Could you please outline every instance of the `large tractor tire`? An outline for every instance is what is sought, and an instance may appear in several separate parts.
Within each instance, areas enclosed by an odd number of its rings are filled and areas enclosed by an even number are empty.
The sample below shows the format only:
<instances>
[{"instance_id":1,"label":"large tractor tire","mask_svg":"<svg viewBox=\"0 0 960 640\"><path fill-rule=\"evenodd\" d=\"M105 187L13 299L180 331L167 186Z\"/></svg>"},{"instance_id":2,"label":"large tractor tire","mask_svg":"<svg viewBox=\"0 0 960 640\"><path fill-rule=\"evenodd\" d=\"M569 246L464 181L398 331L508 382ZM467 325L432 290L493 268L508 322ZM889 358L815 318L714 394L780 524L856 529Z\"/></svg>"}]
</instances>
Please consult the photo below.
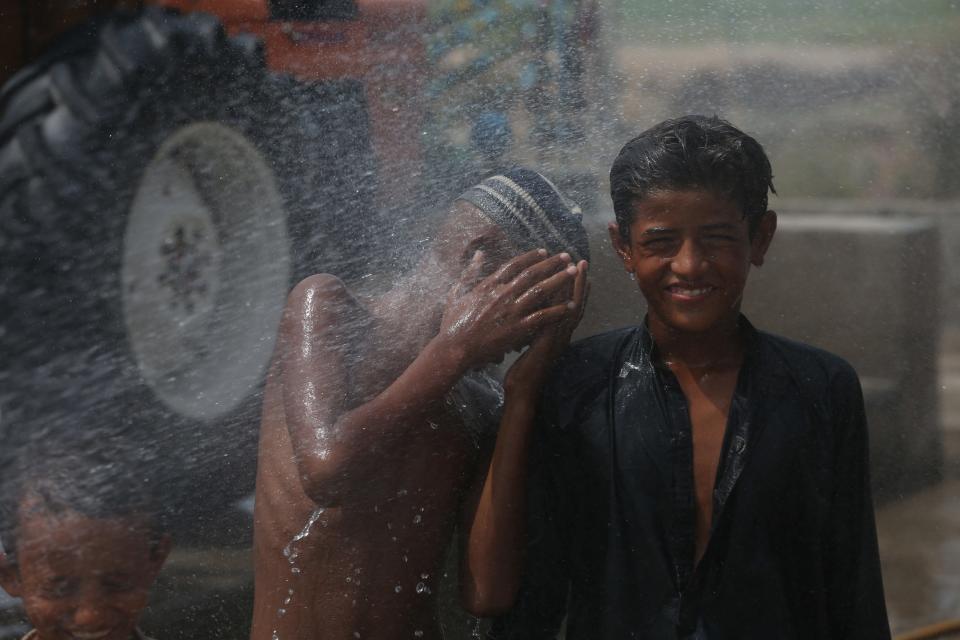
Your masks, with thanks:
<instances>
[{"instance_id":1,"label":"large tractor tire","mask_svg":"<svg viewBox=\"0 0 960 640\"><path fill-rule=\"evenodd\" d=\"M318 92L269 75L258 42L250 37L228 37L215 17L151 8L141 13L117 15L72 35L71 42L14 77L0 94L0 403L36 424L46 412L69 416L75 407L97 404L115 407L120 425L135 413L150 424L130 425L145 447L163 451L164 483L223 503L252 489L261 392L286 294L294 279L315 271L336 269L324 264L325 247L336 247L323 215L358 219L372 208L365 191L343 190L357 171L370 175L368 146L361 135L348 163L341 148L326 164L316 157L325 133L342 129L331 109L310 108ZM304 182L314 186L324 206L305 207ZM100 427L61 420L51 430ZM192 498L185 503L206 510L206 501Z\"/></svg>"}]
</instances>

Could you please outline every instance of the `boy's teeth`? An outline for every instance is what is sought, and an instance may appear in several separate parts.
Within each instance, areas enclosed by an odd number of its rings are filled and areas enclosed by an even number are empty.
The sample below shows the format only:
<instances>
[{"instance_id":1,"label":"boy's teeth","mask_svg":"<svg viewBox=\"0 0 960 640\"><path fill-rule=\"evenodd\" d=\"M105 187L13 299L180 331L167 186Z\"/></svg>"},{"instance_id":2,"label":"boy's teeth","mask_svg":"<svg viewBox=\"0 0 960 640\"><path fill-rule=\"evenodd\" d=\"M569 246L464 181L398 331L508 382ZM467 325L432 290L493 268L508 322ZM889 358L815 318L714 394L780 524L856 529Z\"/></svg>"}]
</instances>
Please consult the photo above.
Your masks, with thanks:
<instances>
[{"instance_id":1,"label":"boy's teeth","mask_svg":"<svg viewBox=\"0 0 960 640\"><path fill-rule=\"evenodd\" d=\"M691 296L704 295L708 290L708 288L689 289L685 288L676 288L675 291L682 294Z\"/></svg>"}]
</instances>

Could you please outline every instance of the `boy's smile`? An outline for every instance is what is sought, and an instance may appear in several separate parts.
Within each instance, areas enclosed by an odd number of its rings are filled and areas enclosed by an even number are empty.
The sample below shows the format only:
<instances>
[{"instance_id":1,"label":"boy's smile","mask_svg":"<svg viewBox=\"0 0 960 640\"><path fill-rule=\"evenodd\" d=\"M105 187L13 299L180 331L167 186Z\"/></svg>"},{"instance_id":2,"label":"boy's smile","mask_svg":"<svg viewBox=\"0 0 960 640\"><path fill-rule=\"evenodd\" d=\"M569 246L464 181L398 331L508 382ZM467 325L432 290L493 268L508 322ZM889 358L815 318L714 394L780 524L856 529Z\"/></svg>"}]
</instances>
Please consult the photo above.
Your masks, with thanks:
<instances>
[{"instance_id":1,"label":"boy's smile","mask_svg":"<svg viewBox=\"0 0 960 640\"><path fill-rule=\"evenodd\" d=\"M611 239L628 272L633 274L647 302L651 325L683 333L700 333L729 325L735 326L750 265L761 265L776 226L775 214L768 212L763 216L753 234L740 206L728 197L705 190L658 191L634 203L628 242L615 224L610 226Z\"/></svg>"},{"instance_id":2,"label":"boy's smile","mask_svg":"<svg viewBox=\"0 0 960 640\"><path fill-rule=\"evenodd\" d=\"M21 597L28 617L42 640L129 640L133 635L136 624L148 601L150 588L169 550L169 536L157 541L139 519L123 518L91 518L72 511L55 514L20 509L17 567L5 567L4 588L13 595Z\"/></svg>"}]
</instances>

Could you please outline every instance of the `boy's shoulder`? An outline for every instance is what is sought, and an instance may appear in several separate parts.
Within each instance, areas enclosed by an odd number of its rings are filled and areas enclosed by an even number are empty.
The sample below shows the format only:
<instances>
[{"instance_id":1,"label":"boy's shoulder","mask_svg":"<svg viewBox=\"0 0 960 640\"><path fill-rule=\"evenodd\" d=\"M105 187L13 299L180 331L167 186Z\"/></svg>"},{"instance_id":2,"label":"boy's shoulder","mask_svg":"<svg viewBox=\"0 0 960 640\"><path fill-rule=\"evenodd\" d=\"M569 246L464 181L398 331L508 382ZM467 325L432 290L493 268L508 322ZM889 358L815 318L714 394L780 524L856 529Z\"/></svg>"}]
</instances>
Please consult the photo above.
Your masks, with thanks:
<instances>
[{"instance_id":1,"label":"boy's shoulder","mask_svg":"<svg viewBox=\"0 0 960 640\"><path fill-rule=\"evenodd\" d=\"M761 361L760 366L771 371L788 374L798 386L815 391L825 391L838 388L847 390L853 386L859 387L859 379L853 366L842 357L821 348L809 344L764 331L757 331Z\"/></svg>"},{"instance_id":2,"label":"boy's shoulder","mask_svg":"<svg viewBox=\"0 0 960 640\"><path fill-rule=\"evenodd\" d=\"M639 328L629 327L592 336L578 341L570 345L560 357L554 367L542 397L549 398L548 412L557 416L577 414L582 407L590 404L592 400L600 396L612 381L611 372L619 360L622 349Z\"/></svg>"},{"instance_id":3,"label":"boy's shoulder","mask_svg":"<svg viewBox=\"0 0 960 640\"><path fill-rule=\"evenodd\" d=\"M573 357L590 357L594 354L599 355L605 354L610 355L614 353L631 337L641 330L641 326L628 326L611 330L580 339L570 344L564 354L564 358Z\"/></svg>"},{"instance_id":4,"label":"boy's shoulder","mask_svg":"<svg viewBox=\"0 0 960 640\"><path fill-rule=\"evenodd\" d=\"M641 328L637 327L624 327L591 336L574 342L567 348L558 361L555 370L555 376L568 381L579 379L592 379L605 372L609 371L613 365L613 360L618 357L624 346Z\"/></svg>"},{"instance_id":5,"label":"boy's shoulder","mask_svg":"<svg viewBox=\"0 0 960 640\"><path fill-rule=\"evenodd\" d=\"M789 375L801 386L811 386L858 383L858 377L852 365L840 356L818 347L766 331L753 329L756 333L761 368L766 370ZM554 371L553 382L564 385L575 385L590 380L605 379L620 360L624 347L643 329L638 325L604 332L572 343L558 361Z\"/></svg>"}]
</instances>

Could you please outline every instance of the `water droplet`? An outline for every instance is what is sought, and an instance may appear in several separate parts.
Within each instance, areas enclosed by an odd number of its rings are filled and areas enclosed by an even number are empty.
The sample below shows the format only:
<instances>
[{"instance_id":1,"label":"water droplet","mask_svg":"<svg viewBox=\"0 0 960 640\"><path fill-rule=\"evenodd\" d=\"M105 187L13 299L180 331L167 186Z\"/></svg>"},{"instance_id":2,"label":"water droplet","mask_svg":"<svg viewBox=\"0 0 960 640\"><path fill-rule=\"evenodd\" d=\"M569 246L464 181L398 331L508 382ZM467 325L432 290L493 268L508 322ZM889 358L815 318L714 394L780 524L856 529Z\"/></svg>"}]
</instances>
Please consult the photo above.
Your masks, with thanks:
<instances>
[{"instance_id":1,"label":"water droplet","mask_svg":"<svg viewBox=\"0 0 960 640\"><path fill-rule=\"evenodd\" d=\"M312 527L317 521L325 510L322 507L315 510L311 515L303 528L291 541L284 549L283 552L284 556L289 558L295 553L293 545L309 536L310 531Z\"/></svg>"},{"instance_id":2,"label":"water droplet","mask_svg":"<svg viewBox=\"0 0 960 640\"><path fill-rule=\"evenodd\" d=\"M416 586L416 594L430 594L431 592L430 590L424 582L418 582Z\"/></svg>"},{"instance_id":3,"label":"water droplet","mask_svg":"<svg viewBox=\"0 0 960 640\"><path fill-rule=\"evenodd\" d=\"M397 492L397 496L400 497L405 496L408 494L408 490L404 489L402 489Z\"/></svg>"},{"instance_id":4,"label":"water droplet","mask_svg":"<svg viewBox=\"0 0 960 640\"><path fill-rule=\"evenodd\" d=\"M286 609L284 608L280 608L277 613L279 617L283 617L286 613Z\"/></svg>"},{"instance_id":5,"label":"water droplet","mask_svg":"<svg viewBox=\"0 0 960 640\"><path fill-rule=\"evenodd\" d=\"M294 567L291 569L291 573L298 575L302 572L301 571L299 567Z\"/></svg>"},{"instance_id":6,"label":"water droplet","mask_svg":"<svg viewBox=\"0 0 960 640\"><path fill-rule=\"evenodd\" d=\"M429 578L429 574L427 573L421 573L420 578L421 576L421 579L425 580Z\"/></svg>"},{"instance_id":7,"label":"water droplet","mask_svg":"<svg viewBox=\"0 0 960 640\"><path fill-rule=\"evenodd\" d=\"M402 586L398 584L399 585L396 585L394 589L395 593L400 593L402 590Z\"/></svg>"},{"instance_id":8,"label":"water droplet","mask_svg":"<svg viewBox=\"0 0 960 640\"><path fill-rule=\"evenodd\" d=\"M420 524L422 521L422 517L420 514L416 514L413 519L413 523L416 524Z\"/></svg>"},{"instance_id":9,"label":"water droplet","mask_svg":"<svg viewBox=\"0 0 960 640\"><path fill-rule=\"evenodd\" d=\"M474 618L474 621L471 633L471 639L479 640L482 638L480 632L480 628L481 622L479 618Z\"/></svg>"},{"instance_id":10,"label":"water droplet","mask_svg":"<svg viewBox=\"0 0 960 640\"><path fill-rule=\"evenodd\" d=\"M403 555L402 558L403 562L408 562L408 557L407 555Z\"/></svg>"},{"instance_id":11,"label":"water droplet","mask_svg":"<svg viewBox=\"0 0 960 640\"><path fill-rule=\"evenodd\" d=\"M361 634L359 632L356 631L352 633L355 638L360 638L361 636Z\"/></svg>"},{"instance_id":12,"label":"water droplet","mask_svg":"<svg viewBox=\"0 0 960 640\"><path fill-rule=\"evenodd\" d=\"M349 576L346 577L346 582L350 583L351 581L352 583L352 578Z\"/></svg>"},{"instance_id":13,"label":"water droplet","mask_svg":"<svg viewBox=\"0 0 960 640\"><path fill-rule=\"evenodd\" d=\"M272 634L272 640L279 640L279 636L276 630L274 630Z\"/></svg>"},{"instance_id":14,"label":"water droplet","mask_svg":"<svg viewBox=\"0 0 960 640\"><path fill-rule=\"evenodd\" d=\"M413 635L418 638L423 637L424 633L423 631L418 629L419 630L415 630Z\"/></svg>"}]
</instances>

